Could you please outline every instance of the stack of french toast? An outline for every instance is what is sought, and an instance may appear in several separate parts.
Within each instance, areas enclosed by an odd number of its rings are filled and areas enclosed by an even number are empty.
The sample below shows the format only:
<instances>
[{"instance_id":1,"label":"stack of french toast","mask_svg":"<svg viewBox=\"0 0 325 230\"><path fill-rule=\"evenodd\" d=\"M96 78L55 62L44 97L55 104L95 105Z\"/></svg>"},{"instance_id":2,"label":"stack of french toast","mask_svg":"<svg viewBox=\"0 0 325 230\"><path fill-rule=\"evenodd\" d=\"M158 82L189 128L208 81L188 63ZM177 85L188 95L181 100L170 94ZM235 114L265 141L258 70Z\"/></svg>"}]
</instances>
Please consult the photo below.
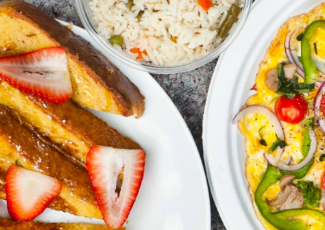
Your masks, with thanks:
<instances>
[{"instance_id":1,"label":"stack of french toast","mask_svg":"<svg viewBox=\"0 0 325 230\"><path fill-rule=\"evenodd\" d=\"M11 220L0 218L0 229L112 229L122 229L131 209L140 187L144 171L145 155L138 143L126 137L84 108L92 109L127 116L141 117L144 111L144 98L137 87L101 54L87 42L37 8L22 1L6 0L0 2L0 175L0 199L6 199ZM88 218L96 218L105 220L106 226L76 223L40 223L32 220L43 212L45 208L49 208Z\"/></svg>"}]
</instances>

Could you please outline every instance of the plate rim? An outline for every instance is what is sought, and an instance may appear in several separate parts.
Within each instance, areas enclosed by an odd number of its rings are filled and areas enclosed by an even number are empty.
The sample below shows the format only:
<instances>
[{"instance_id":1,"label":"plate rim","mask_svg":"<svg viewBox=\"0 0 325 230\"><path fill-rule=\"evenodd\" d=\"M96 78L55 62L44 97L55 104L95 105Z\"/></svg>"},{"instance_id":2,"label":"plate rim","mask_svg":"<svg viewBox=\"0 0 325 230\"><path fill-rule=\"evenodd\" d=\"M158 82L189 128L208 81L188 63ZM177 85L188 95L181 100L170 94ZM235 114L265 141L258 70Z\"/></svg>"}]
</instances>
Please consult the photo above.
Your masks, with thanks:
<instances>
[{"instance_id":1,"label":"plate rim","mask_svg":"<svg viewBox=\"0 0 325 230\"><path fill-rule=\"evenodd\" d=\"M202 129L202 131L203 156L204 164L206 171L206 175L210 191L212 197L220 217L226 229L230 230L231 229L225 214L221 208L220 209L219 198L217 196L213 185L214 185L212 181L210 168L208 164L209 163L207 149L207 128L208 124L207 123L208 119L207 118L208 110L209 110L212 99L212 89L216 81L217 77L217 73L219 70L222 62L223 62L225 54L226 54L228 49L223 53L221 54L217 62L216 66L212 75L212 79L209 86L208 91L207 97L204 110L202 124L203 124ZM249 12L248 19L250 16L251 12L255 10L256 9L256 5L257 5L263 0L255 0L252 4ZM240 33L244 33L242 29ZM235 40L235 42L238 38L238 36ZM245 24L243 28L244 30L245 26Z\"/></svg>"}]
</instances>

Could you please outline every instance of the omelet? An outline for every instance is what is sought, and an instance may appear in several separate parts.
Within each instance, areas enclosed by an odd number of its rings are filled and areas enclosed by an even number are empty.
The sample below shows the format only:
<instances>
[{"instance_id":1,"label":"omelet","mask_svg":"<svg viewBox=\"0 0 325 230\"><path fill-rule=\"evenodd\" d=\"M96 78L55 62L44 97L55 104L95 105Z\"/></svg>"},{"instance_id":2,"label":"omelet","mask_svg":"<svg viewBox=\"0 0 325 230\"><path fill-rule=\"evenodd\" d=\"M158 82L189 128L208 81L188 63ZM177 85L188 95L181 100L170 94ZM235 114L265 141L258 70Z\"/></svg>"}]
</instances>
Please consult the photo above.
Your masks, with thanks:
<instances>
[{"instance_id":1,"label":"omelet","mask_svg":"<svg viewBox=\"0 0 325 230\"><path fill-rule=\"evenodd\" d=\"M256 78L255 83L251 89L257 92L247 100L243 108L254 105L259 105L269 109L277 115L277 111L275 111L276 104L280 97L288 97L284 93L270 88L267 84L267 76L269 72L276 69L279 76L279 64L285 65L290 63L295 60L296 70L295 75L298 79L298 84L304 85L305 81L303 77L307 75L305 67L301 58L301 37L307 34L306 30L313 22L325 19L325 2L314 8L308 13L291 18L286 22L282 26L268 48L260 65ZM274 125L266 116L258 112L247 114L240 119L237 124L240 131L245 138L245 148L247 156L245 173L247 181L249 185L249 190L257 217L265 228L270 230L287 228L276 227L271 223L267 219L261 212L260 206L256 202L256 191L266 173L269 164L264 155L271 154L275 158L276 151L270 152L270 148L278 139ZM285 146L280 161L290 165L296 165L303 161L305 157L303 154L304 133L308 119L314 119L314 102L318 92L325 78L322 72L317 70L318 78L313 89L307 92L299 93L304 99L307 105L306 113L300 122L287 122L278 117L282 126L285 138ZM319 204L311 208L306 206L306 197L304 197L304 205L300 209L308 209L316 210L325 215L325 212L322 204L324 199L318 197L324 190L322 183L325 167L325 161L323 161L323 155L325 152L325 132L320 128L316 118L311 128L315 132L317 140L317 146L313 158L313 163L306 175L302 178L294 178L291 183L295 186L300 181L312 182L316 192ZM325 59L325 23L323 28L318 28L309 41L311 54L316 66L320 65L317 60L321 62ZM317 218L313 215L308 215L308 211L300 215L296 215L292 220L299 220L306 227L301 229L325 229L325 223L322 218ZM270 203L278 198L283 189L278 181L267 188L262 198L265 202ZM277 217L281 216L280 208L276 206L269 205L269 210L271 214L278 213ZM295 48L291 50L294 54L288 52L288 39L291 33L293 37L290 44ZM304 190L300 187L297 187L300 192L301 197L306 195Z\"/></svg>"}]
</instances>

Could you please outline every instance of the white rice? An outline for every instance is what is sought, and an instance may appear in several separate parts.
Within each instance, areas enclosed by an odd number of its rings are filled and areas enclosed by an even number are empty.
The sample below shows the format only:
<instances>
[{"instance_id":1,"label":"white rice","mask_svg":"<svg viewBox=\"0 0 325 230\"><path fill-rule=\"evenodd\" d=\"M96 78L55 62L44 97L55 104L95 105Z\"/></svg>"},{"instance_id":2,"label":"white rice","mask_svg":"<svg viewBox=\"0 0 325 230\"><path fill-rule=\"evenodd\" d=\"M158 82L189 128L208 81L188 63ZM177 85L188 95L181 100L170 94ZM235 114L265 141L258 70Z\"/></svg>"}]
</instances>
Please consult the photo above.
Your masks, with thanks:
<instances>
[{"instance_id":1,"label":"white rice","mask_svg":"<svg viewBox=\"0 0 325 230\"><path fill-rule=\"evenodd\" d=\"M126 6L129 0L93 0L89 3L95 22L97 23L98 31L105 39L109 39L112 35L121 35L124 40L122 50L136 60L137 55L129 51L133 48L138 48L142 51L146 51L147 55L143 55L144 60L160 66L176 66L189 63L205 56L212 52L222 41L217 35L218 30L227 14L231 4L239 1L233 0L212 0L213 5L207 13L198 5L197 0L134 0L134 5L131 12ZM141 10L145 12L139 22L136 17ZM171 40L172 37L178 38L176 43ZM240 4L244 1L240 0ZM121 50L118 46L117 49Z\"/></svg>"}]
</instances>

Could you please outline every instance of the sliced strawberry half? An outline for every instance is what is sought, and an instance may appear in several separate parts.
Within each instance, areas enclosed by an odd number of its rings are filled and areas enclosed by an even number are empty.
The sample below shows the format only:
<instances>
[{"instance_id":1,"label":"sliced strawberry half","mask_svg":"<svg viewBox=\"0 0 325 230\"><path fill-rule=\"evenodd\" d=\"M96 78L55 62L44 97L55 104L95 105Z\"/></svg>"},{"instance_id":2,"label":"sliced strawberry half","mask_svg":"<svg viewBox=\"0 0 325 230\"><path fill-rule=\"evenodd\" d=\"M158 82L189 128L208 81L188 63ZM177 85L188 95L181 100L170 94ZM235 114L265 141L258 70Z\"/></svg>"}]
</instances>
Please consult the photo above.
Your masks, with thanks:
<instances>
[{"instance_id":1,"label":"sliced strawberry half","mask_svg":"<svg viewBox=\"0 0 325 230\"><path fill-rule=\"evenodd\" d=\"M86 166L88 172L93 186L97 201L105 222L108 227L113 229L121 227L126 220L137 196L143 178L145 163L145 153L141 150L135 150L117 149L109 147L97 146L92 146L87 155Z\"/></svg>"},{"instance_id":2,"label":"sliced strawberry half","mask_svg":"<svg viewBox=\"0 0 325 230\"><path fill-rule=\"evenodd\" d=\"M8 212L13 219L19 221L24 221L31 220L35 218L43 212L46 208L59 194L61 190L61 183L57 179L32 171L19 167L15 165L11 165L8 170L6 176L6 184L5 186Z\"/></svg>"},{"instance_id":3,"label":"sliced strawberry half","mask_svg":"<svg viewBox=\"0 0 325 230\"><path fill-rule=\"evenodd\" d=\"M39 97L49 102L58 104L63 102L72 97L72 89L65 50L61 47L56 47L52 48L46 48L20 55L0 58L0 78L6 81L13 86L26 93Z\"/></svg>"}]
</instances>

